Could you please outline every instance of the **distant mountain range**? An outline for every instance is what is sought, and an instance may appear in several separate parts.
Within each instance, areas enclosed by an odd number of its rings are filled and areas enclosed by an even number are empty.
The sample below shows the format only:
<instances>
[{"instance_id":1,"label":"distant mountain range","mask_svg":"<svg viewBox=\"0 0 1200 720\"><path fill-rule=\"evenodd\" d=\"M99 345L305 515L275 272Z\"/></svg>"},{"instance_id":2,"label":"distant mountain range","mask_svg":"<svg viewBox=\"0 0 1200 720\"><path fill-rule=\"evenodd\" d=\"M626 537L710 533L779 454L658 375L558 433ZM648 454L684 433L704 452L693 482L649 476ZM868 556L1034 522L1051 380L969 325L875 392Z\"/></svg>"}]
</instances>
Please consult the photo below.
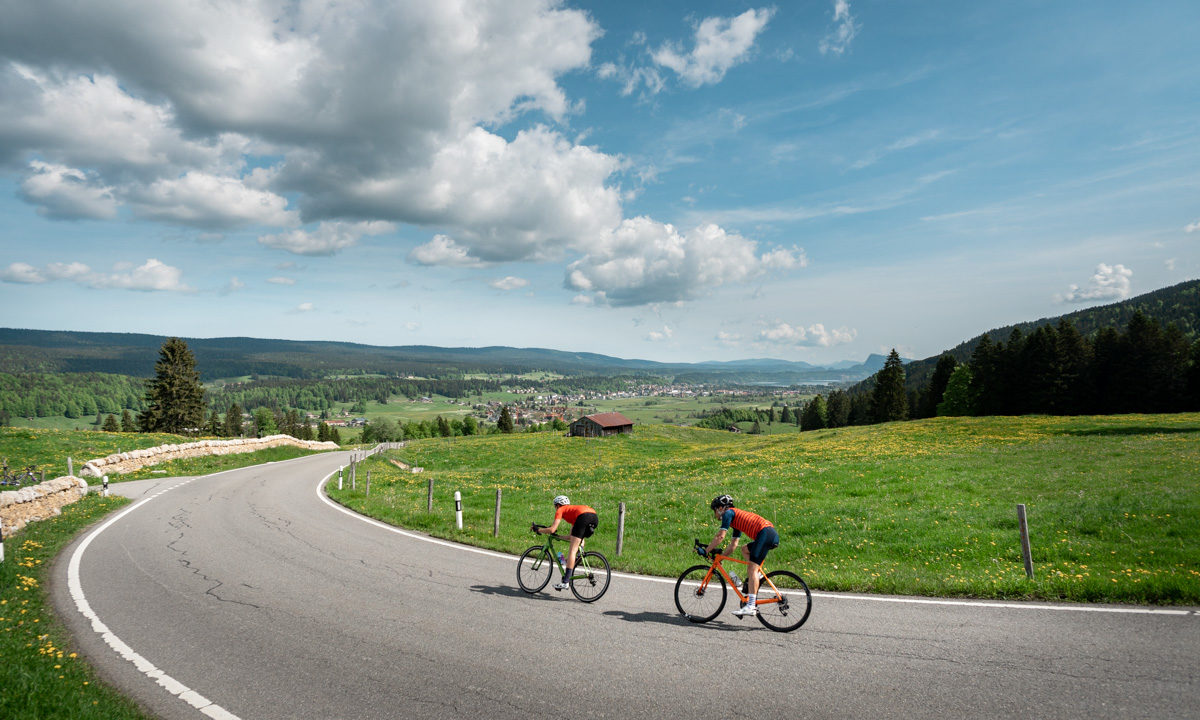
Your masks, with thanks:
<instances>
[{"instance_id":1,"label":"distant mountain range","mask_svg":"<svg viewBox=\"0 0 1200 720\"><path fill-rule=\"evenodd\" d=\"M776 385L844 383L867 378L882 368L885 357L873 354L861 363L842 361L831 367L773 359L754 359L724 362L667 363L546 349L505 347L445 348L430 346L376 346L344 342L300 341L232 337L228 338L184 338L195 357L203 380L257 375L293 377L317 377L343 373L371 373L440 376L473 372L516 374L545 370L566 375L648 375L680 382ZM101 372L144 377L152 376L159 349L168 337L156 335L0 328L0 368L10 372Z\"/></svg>"}]
</instances>

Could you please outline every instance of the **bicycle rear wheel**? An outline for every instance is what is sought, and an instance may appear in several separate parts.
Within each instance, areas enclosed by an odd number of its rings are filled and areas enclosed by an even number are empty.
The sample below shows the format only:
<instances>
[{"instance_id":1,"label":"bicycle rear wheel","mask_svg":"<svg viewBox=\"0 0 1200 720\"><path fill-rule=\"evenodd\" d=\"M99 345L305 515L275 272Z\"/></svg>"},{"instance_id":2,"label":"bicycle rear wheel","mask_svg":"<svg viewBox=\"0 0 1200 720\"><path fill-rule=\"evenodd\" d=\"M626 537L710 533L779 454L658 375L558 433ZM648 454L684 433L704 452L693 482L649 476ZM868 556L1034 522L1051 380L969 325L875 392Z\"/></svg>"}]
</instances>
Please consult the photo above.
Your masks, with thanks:
<instances>
[{"instance_id":1,"label":"bicycle rear wheel","mask_svg":"<svg viewBox=\"0 0 1200 720\"><path fill-rule=\"evenodd\" d=\"M544 545L536 545L529 548L523 553L518 562L517 575L518 582L522 590L530 594L539 592L547 585L551 578L554 568L554 563L548 550Z\"/></svg>"},{"instance_id":2,"label":"bicycle rear wheel","mask_svg":"<svg viewBox=\"0 0 1200 720\"><path fill-rule=\"evenodd\" d=\"M710 621L720 613L726 603L727 589L722 576L716 572L706 581L711 565L696 565L684 571L678 579L675 590L675 603L679 611L691 622L702 623Z\"/></svg>"},{"instance_id":3,"label":"bicycle rear wheel","mask_svg":"<svg viewBox=\"0 0 1200 720\"><path fill-rule=\"evenodd\" d=\"M773 590L770 584L764 581L760 583L757 598L757 617L763 625L774 631L781 632L789 632L798 628L808 619L812 604L811 593L805 582L797 575L789 571L777 570L766 574L778 591Z\"/></svg>"},{"instance_id":4,"label":"bicycle rear wheel","mask_svg":"<svg viewBox=\"0 0 1200 720\"><path fill-rule=\"evenodd\" d=\"M611 571L609 563L604 555L595 551L590 551L582 554L575 568L570 581L570 588L573 594L580 600L584 602L594 602L604 595L608 588L611 577Z\"/></svg>"}]
</instances>

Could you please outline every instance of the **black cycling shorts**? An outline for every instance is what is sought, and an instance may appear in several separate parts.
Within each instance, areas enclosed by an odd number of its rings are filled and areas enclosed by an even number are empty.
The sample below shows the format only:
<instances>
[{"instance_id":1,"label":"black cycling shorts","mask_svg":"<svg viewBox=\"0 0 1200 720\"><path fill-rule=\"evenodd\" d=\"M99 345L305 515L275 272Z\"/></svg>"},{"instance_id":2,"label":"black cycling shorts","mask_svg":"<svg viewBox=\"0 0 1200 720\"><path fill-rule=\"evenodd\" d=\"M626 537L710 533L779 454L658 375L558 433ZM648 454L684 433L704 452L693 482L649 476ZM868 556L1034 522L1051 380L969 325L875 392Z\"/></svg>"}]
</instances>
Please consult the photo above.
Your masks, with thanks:
<instances>
[{"instance_id":1,"label":"black cycling shorts","mask_svg":"<svg viewBox=\"0 0 1200 720\"><path fill-rule=\"evenodd\" d=\"M591 536L594 532L598 524L598 517L596 513L582 513L576 519L571 529L570 536L585 539Z\"/></svg>"},{"instance_id":2,"label":"black cycling shorts","mask_svg":"<svg viewBox=\"0 0 1200 720\"><path fill-rule=\"evenodd\" d=\"M777 532L773 526L769 526L762 529L755 540L747 546L750 561L760 566L770 550L777 548L779 544L779 537Z\"/></svg>"}]
</instances>

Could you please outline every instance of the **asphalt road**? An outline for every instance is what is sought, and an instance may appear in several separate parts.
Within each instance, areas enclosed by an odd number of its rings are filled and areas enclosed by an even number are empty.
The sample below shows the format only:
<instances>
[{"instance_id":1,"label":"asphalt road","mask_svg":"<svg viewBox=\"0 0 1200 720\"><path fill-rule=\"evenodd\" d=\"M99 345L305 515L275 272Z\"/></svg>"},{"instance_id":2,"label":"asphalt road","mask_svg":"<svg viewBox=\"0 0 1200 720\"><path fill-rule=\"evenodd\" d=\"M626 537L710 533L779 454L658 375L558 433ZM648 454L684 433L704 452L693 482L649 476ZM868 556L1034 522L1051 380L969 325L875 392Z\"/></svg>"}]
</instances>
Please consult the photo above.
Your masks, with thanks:
<instances>
[{"instance_id":1,"label":"asphalt road","mask_svg":"<svg viewBox=\"0 0 1200 720\"><path fill-rule=\"evenodd\" d=\"M819 593L809 622L793 634L772 633L755 621L725 616L706 625L692 625L675 614L672 581L615 576L608 594L591 606L551 590L529 597L515 586L515 559L395 532L339 510L318 495L318 481L348 458L337 452L207 476L114 484L113 489L140 501L80 536L60 557L53 571L52 595L79 648L108 680L162 718L509 718L765 717L1130 718L1200 717L1200 616L1194 608L1174 613L1082 611L1077 607L1011 603L940 603Z\"/></svg>"}]
</instances>

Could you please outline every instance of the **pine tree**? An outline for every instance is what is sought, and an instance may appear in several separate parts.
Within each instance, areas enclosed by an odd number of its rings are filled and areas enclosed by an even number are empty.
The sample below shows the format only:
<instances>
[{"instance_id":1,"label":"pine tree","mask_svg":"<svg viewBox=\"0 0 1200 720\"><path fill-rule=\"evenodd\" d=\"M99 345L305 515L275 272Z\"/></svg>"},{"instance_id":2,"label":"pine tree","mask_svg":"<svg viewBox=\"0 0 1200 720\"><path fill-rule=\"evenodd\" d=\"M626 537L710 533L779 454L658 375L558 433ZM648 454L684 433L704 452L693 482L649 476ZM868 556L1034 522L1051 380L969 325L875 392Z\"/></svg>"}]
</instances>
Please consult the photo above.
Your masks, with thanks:
<instances>
[{"instance_id":1,"label":"pine tree","mask_svg":"<svg viewBox=\"0 0 1200 720\"><path fill-rule=\"evenodd\" d=\"M514 423L510 412L507 405L502 408L501 414L498 420L497 426L500 432L505 433L512 433L514 429Z\"/></svg>"},{"instance_id":2,"label":"pine tree","mask_svg":"<svg viewBox=\"0 0 1200 720\"><path fill-rule=\"evenodd\" d=\"M119 432L120 428L115 415L109 414L104 420L102 428L104 432Z\"/></svg>"},{"instance_id":3,"label":"pine tree","mask_svg":"<svg viewBox=\"0 0 1200 720\"><path fill-rule=\"evenodd\" d=\"M439 415L436 419L436 423L439 435L443 437L449 437L453 434L449 423L443 416Z\"/></svg>"},{"instance_id":4,"label":"pine tree","mask_svg":"<svg viewBox=\"0 0 1200 720\"><path fill-rule=\"evenodd\" d=\"M954 357L948 353L943 353L939 358L923 398L921 414L922 417L932 417L938 414L937 407L942 401L949 380L958 364Z\"/></svg>"},{"instance_id":5,"label":"pine tree","mask_svg":"<svg viewBox=\"0 0 1200 720\"><path fill-rule=\"evenodd\" d=\"M225 416L225 421L224 434L229 437L241 438L243 431L243 412L242 408L238 403L234 402L229 408Z\"/></svg>"},{"instance_id":6,"label":"pine tree","mask_svg":"<svg viewBox=\"0 0 1200 720\"><path fill-rule=\"evenodd\" d=\"M903 363L896 350L892 349L883 367L876 375L876 384L872 398L872 409L876 422L887 422L907 419L909 415L908 398L904 385L905 375Z\"/></svg>"},{"instance_id":7,"label":"pine tree","mask_svg":"<svg viewBox=\"0 0 1200 720\"><path fill-rule=\"evenodd\" d=\"M780 418L780 422L786 424L792 423L791 411L787 405L784 405L782 408Z\"/></svg>"},{"instance_id":8,"label":"pine tree","mask_svg":"<svg viewBox=\"0 0 1200 720\"><path fill-rule=\"evenodd\" d=\"M208 432L213 436L219 436L223 433L224 426L216 409L214 408L211 412L208 425Z\"/></svg>"},{"instance_id":9,"label":"pine tree","mask_svg":"<svg viewBox=\"0 0 1200 720\"><path fill-rule=\"evenodd\" d=\"M844 390L839 389L832 391L826 405L828 427L833 428L845 426L849 424L851 409L851 404L849 396Z\"/></svg>"},{"instance_id":10,"label":"pine tree","mask_svg":"<svg viewBox=\"0 0 1200 720\"><path fill-rule=\"evenodd\" d=\"M825 428L828 424L826 403L821 395L817 395L805 404L802 411L801 428L802 431L821 429Z\"/></svg>"},{"instance_id":11,"label":"pine tree","mask_svg":"<svg viewBox=\"0 0 1200 720\"><path fill-rule=\"evenodd\" d=\"M121 426L119 431L127 433L137 432L137 428L131 412L127 408L122 411Z\"/></svg>"},{"instance_id":12,"label":"pine tree","mask_svg":"<svg viewBox=\"0 0 1200 720\"><path fill-rule=\"evenodd\" d=\"M162 346L159 359L155 366L156 376L147 382L146 402L147 408L139 415L138 422L140 428L146 432L193 433L200 429L204 422L204 390L195 367L195 357L182 339L170 338Z\"/></svg>"}]
</instances>

